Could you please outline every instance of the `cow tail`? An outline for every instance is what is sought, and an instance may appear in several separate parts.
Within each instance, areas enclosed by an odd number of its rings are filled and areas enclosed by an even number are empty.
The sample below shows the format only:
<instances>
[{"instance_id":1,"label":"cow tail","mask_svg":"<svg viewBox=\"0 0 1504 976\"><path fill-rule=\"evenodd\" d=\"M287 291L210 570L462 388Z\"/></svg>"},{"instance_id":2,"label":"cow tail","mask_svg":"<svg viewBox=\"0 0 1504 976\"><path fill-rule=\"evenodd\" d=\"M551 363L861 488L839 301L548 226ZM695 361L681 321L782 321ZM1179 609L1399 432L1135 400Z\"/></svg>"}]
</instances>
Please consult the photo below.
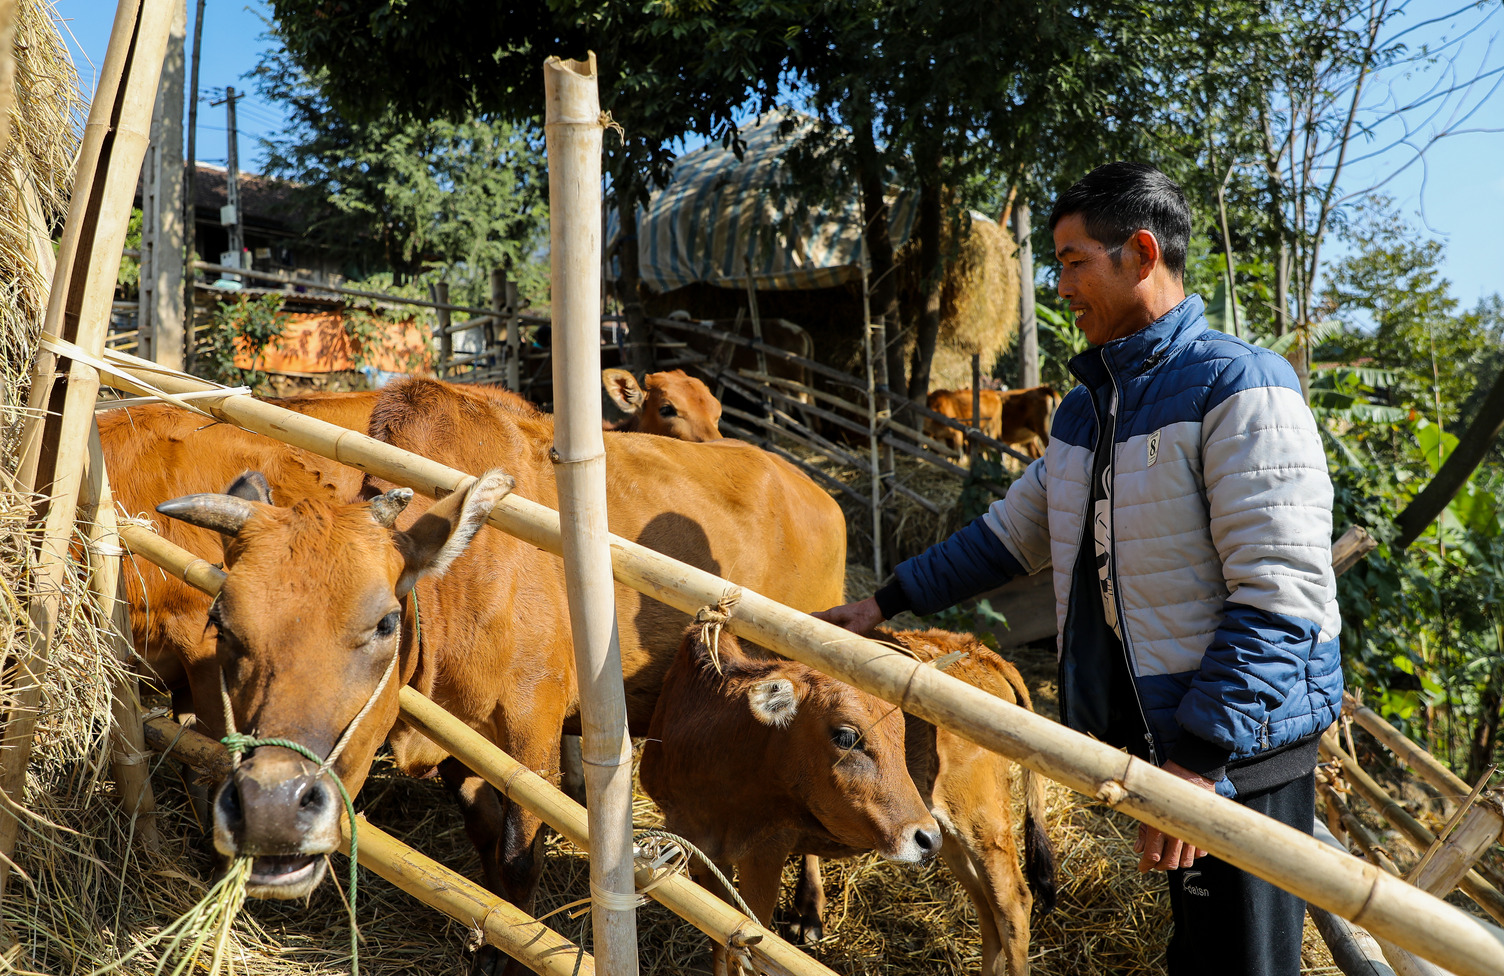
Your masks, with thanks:
<instances>
[{"instance_id":1,"label":"cow tail","mask_svg":"<svg viewBox=\"0 0 1504 976\"><path fill-rule=\"evenodd\" d=\"M1049 837L1045 829L1046 798L1044 777L1025 768L1023 772L1025 796L1024 840L1025 844L1025 871L1029 887L1033 895L1035 907L1042 913L1049 913L1056 905L1055 857Z\"/></svg>"}]
</instances>

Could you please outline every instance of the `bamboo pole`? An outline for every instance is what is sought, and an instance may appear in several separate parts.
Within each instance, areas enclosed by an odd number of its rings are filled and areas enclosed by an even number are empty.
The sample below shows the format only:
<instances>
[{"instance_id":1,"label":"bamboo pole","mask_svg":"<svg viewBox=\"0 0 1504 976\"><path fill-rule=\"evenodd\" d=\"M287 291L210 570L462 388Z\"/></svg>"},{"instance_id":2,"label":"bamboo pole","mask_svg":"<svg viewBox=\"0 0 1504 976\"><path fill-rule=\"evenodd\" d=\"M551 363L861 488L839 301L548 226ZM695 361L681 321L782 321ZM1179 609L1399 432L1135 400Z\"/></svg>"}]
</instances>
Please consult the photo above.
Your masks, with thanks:
<instances>
[{"instance_id":1,"label":"bamboo pole","mask_svg":"<svg viewBox=\"0 0 1504 976\"><path fill-rule=\"evenodd\" d=\"M1370 709L1362 705L1350 694L1345 694L1345 706L1351 710L1354 720L1441 794L1442 800L1452 807L1470 792L1469 785L1428 752Z\"/></svg>"},{"instance_id":2,"label":"bamboo pole","mask_svg":"<svg viewBox=\"0 0 1504 976\"><path fill-rule=\"evenodd\" d=\"M593 959L572 942L478 884L449 869L369 823L362 814L358 830L358 863L423 903L484 934L486 941L537 973L547 976L591 976L595 971ZM221 744L167 719L154 719L145 725L152 748L221 778L229 772L229 758ZM342 852L348 857L350 839L348 819L341 817ZM191 554L178 550L182 557L192 558Z\"/></svg>"},{"instance_id":3,"label":"bamboo pole","mask_svg":"<svg viewBox=\"0 0 1504 976\"><path fill-rule=\"evenodd\" d=\"M1381 787L1354 759L1341 749L1335 734L1330 729L1321 742L1322 755L1339 763L1345 777L1355 790L1377 809L1384 819L1396 828L1417 853L1424 852L1435 842L1435 836L1412 816ZM1504 924L1504 896L1474 870L1468 872L1457 886L1495 920Z\"/></svg>"},{"instance_id":4,"label":"bamboo pole","mask_svg":"<svg viewBox=\"0 0 1504 976\"><path fill-rule=\"evenodd\" d=\"M545 131L549 177L554 361L555 463L564 568L580 698L581 745L594 856L590 860L593 943L603 971L611 976L634 976L637 972L634 867L632 848L631 748L617 629L606 506L605 459L600 397L600 321L601 157L604 129L599 103L594 53L582 62L549 58L543 67L546 96Z\"/></svg>"},{"instance_id":5,"label":"bamboo pole","mask_svg":"<svg viewBox=\"0 0 1504 976\"><path fill-rule=\"evenodd\" d=\"M414 728L484 778L501 793L534 813L587 854L591 848L587 809L415 689L404 686L399 695L400 716ZM655 885L646 893L723 945L746 945L762 971L775 976L832 976L830 971L772 932L683 875L664 877L634 865L634 882L641 886ZM211 596L218 594L226 573L138 524L123 528L122 536L133 552ZM169 753L219 779L229 774L229 758L220 744L162 717L145 722L147 744L158 752Z\"/></svg>"},{"instance_id":6,"label":"bamboo pole","mask_svg":"<svg viewBox=\"0 0 1504 976\"><path fill-rule=\"evenodd\" d=\"M117 517L97 428L92 428L89 443L89 464L80 516L88 526L89 590L99 606L101 619L108 622L104 635L120 669L111 680L112 724L111 733L113 774L124 810L135 823L135 834L149 851L160 848L153 791L144 762L148 754L143 736L140 704L132 668L134 654L129 606L125 591Z\"/></svg>"},{"instance_id":7,"label":"bamboo pole","mask_svg":"<svg viewBox=\"0 0 1504 976\"><path fill-rule=\"evenodd\" d=\"M361 816L358 837L358 863L420 901L471 928L483 931L486 941L539 974L547 976L592 976L596 971L594 959L569 940L480 885L451 870L372 825ZM342 850L349 854L348 820L341 818Z\"/></svg>"},{"instance_id":8,"label":"bamboo pole","mask_svg":"<svg viewBox=\"0 0 1504 976\"><path fill-rule=\"evenodd\" d=\"M448 307L449 287L447 282L440 281L430 285L430 296L436 305L437 331L439 342L438 361L435 365L435 374L441 378L447 377L452 368L451 363L453 359L453 334L451 330L451 313Z\"/></svg>"},{"instance_id":9,"label":"bamboo pole","mask_svg":"<svg viewBox=\"0 0 1504 976\"><path fill-rule=\"evenodd\" d=\"M1278 824L1111 747L1005 702L885 647L742 588L741 601L728 626L731 632L901 706L907 711L1210 852L1232 864L1466 976L1495 976L1504 969L1504 946L1463 912L1373 868L1337 854L1306 834ZM241 395L199 398L195 403L210 414L433 496L454 491L469 475L354 432ZM734 584L625 539L610 536L616 580L688 614L717 603ZM513 494L492 510L491 525L557 556L561 551L558 513ZM214 389L204 381L161 373L143 362L132 371L171 393Z\"/></svg>"},{"instance_id":10,"label":"bamboo pole","mask_svg":"<svg viewBox=\"0 0 1504 976\"><path fill-rule=\"evenodd\" d=\"M519 294L516 282L506 278L504 282L504 297L506 314L505 325L505 337L507 353L506 381L508 390L519 392L521 380L521 348L519 310Z\"/></svg>"},{"instance_id":11,"label":"bamboo pole","mask_svg":"<svg viewBox=\"0 0 1504 976\"><path fill-rule=\"evenodd\" d=\"M883 577L882 526L881 500L883 495L881 478L880 433L876 388L876 375L873 358L874 354L873 327L870 314L867 270L863 268L863 307L864 313L863 348L867 386L866 395L869 447L869 469L872 525L871 530L873 568L875 579L881 582Z\"/></svg>"},{"instance_id":12,"label":"bamboo pole","mask_svg":"<svg viewBox=\"0 0 1504 976\"><path fill-rule=\"evenodd\" d=\"M981 380L980 353L974 353L971 358L972 387L971 394L972 405L971 424L979 433L983 426L981 411ZM973 471L976 469L976 463L980 453L980 445L969 434L967 438L969 463Z\"/></svg>"},{"instance_id":13,"label":"bamboo pole","mask_svg":"<svg viewBox=\"0 0 1504 976\"><path fill-rule=\"evenodd\" d=\"M73 341L93 355L102 354L121 251L147 143L153 106L174 12L173 3L138 4L139 0L121 0L95 99L91 105L48 306L44 334ZM0 806L0 900L4 895L18 832L33 736L42 700L43 685L69 568L69 552L100 378L94 368L78 361L61 361L44 352L38 355L33 370L34 420L23 438L24 485L40 495L36 518L43 524L34 579L35 596L27 607L31 623L29 647L8 671L5 684L11 701L0 746L0 790L9 801Z\"/></svg>"}]
</instances>

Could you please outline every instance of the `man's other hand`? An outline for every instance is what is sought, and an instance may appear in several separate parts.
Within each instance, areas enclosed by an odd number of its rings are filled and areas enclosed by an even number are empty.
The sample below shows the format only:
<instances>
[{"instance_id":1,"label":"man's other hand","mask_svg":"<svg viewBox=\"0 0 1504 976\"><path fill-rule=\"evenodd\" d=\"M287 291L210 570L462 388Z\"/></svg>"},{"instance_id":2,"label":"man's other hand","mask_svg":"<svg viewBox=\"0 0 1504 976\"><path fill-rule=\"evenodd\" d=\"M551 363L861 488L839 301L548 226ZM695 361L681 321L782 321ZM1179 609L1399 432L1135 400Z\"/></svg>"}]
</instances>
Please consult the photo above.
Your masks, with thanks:
<instances>
[{"instance_id":1,"label":"man's other hand","mask_svg":"<svg viewBox=\"0 0 1504 976\"><path fill-rule=\"evenodd\" d=\"M836 625L863 636L867 635L885 619L875 599L870 597L861 601L832 608L811 614L816 618Z\"/></svg>"},{"instance_id":2,"label":"man's other hand","mask_svg":"<svg viewBox=\"0 0 1504 976\"><path fill-rule=\"evenodd\" d=\"M1150 871L1165 871L1191 867L1197 857L1206 856L1209 852L1167 835L1147 824L1139 823L1138 837L1132 849L1141 855L1138 870L1142 873ZM1171 773L1206 790L1215 791L1214 782L1175 763L1167 761L1162 768L1166 772Z\"/></svg>"}]
</instances>

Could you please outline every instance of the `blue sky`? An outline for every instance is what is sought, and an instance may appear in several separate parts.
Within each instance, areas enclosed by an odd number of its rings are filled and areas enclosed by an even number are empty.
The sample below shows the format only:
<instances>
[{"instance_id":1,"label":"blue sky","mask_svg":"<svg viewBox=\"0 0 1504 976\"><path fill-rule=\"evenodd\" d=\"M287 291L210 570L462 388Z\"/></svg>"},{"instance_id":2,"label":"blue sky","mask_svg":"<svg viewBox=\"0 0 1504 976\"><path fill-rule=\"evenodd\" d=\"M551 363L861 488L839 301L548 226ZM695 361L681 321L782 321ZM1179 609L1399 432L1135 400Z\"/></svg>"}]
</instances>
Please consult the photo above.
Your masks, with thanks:
<instances>
[{"instance_id":1,"label":"blue sky","mask_svg":"<svg viewBox=\"0 0 1504 976\"><path fill-rule=\"evenodd\" d=\"M1346 192L1362 190L1400 171L1383 187L1412 221L1446 244L1445 272L1453 283L1453 293L1468 307L1487 294L1504 293L1504 99L1504 88L1485 98L1492 85L1504 79L1504 71L1485 80L1463 104L1462 112L1477 109L1462 122L1456 98L1429 103L1428 109L1442 108L1418 135L1449 127L1476 131L1449 138L1432 149L1421 162L1400 170L1415 154L1400 144L1349 166L1342 184ZM266 3L209 0L204 23L197 155L200 160L223 164L226 155L225 108L207 105L229 85L245 91L253 87L245 77L265 48ZM108 0L56 0L84 87L92 93L95 66L103 61L116 5ZM1443 16L1461 6L1462 0L1412 0L1406 5L1405 24L1418 25L1407 41L1438 47L1481 19L1475 12L1453 20ZM1498 3L1488 4L1494 15L1461 42L1460 76L1504 69L1504 16ZM278 131L280 112L252 93L238 103L241 168L255 170L263 160L255 139ZM1391 74L1369 91L1369 105L1407 104L1424 96L1447 71L1440 66L1424 71ZM1367 148L1354 149L1353 158L1390 145L1402 133L1382 130ZM191 41L194 0L189 0L189 37ZM1332 243L1328 253L1341 254L1340 244Z\"/></svg>"}]
</instances>

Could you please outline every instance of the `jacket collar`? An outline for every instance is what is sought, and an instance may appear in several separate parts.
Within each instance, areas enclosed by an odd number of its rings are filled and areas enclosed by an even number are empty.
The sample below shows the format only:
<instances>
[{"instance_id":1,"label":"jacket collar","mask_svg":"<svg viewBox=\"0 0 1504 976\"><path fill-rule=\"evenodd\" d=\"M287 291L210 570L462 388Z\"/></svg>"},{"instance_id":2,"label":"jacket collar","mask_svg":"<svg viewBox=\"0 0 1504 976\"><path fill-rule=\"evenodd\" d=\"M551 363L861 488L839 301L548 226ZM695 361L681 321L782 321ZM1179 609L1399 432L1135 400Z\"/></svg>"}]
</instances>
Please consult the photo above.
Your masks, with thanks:
<instances>
[{"instance_id":1,"label":"jacket collar","mask_svg":"<svg viewBox=\"0 0 1504 976\"><path fill-rule=\"evenodd\" d=\"M1192 341L1208 330L1204 315L1204 301L1193 293L1164 315L1137 332L1091 349L1072 358L1069 364L1071 370L1085 385L1098 388L1109 379L1103 364L1119 377L1133 377L1152 369L1175 347Z\"/></svg>"}]
</instances>

